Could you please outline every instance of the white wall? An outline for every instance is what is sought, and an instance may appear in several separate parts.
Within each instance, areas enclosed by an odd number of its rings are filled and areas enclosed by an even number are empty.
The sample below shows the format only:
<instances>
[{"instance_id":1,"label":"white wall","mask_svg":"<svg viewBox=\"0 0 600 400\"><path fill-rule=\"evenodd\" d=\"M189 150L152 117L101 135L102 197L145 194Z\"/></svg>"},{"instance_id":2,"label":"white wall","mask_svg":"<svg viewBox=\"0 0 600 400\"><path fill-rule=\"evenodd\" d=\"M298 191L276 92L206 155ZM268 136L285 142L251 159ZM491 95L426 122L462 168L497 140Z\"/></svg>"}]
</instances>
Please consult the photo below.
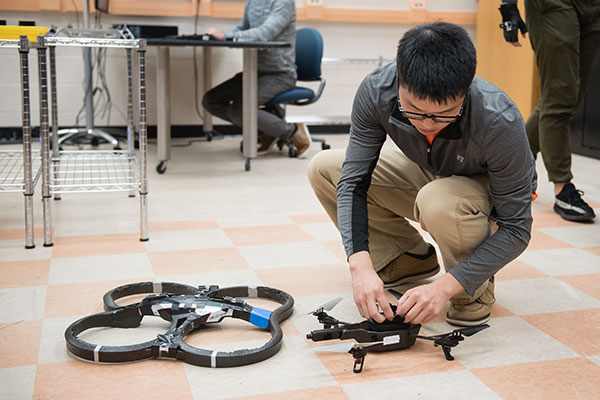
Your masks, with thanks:
<instances>
[{"instance_id":1,"label":"white wall","mask_svg":"<svg viewBox=\"0 0 600 400\"><path fill-rule=\"evenodd\" d=\"M298 23L298 28L308 26L318 29L324 37L324 58L377 58L394 59L396 43L411 25L340 23L308 21ZM354 94L362 78L375 68L376 64L332 62L323 64L323 75L328 83L320 101L310 106L288 108L288 116L318 116L338 120L348 120ZM73 125L83 101L83 63L80 49L59 48L57 52L59 122L61 126ZM194 109L192 48L171 48L171 115L173 124L188 125L201 123ZM0 54L0 127L21 126L20 85L17 50L3 49ZM126 59L124 50L109 49L106 74L113 103L110 125L125 125L123 115L126 110ZM218 83L240 71L242 66L242 50L213 48L213 83ZM194 32L194 18L110 16L104 15L101 22L105 27L115 23L177 25L181 34L189 34ZM47 13L3 12L0 19L6 19L9 25L16 25L19 20L35 20L38 26L55 25L59 27L77 23L75 13ZM148 124L156 124L156 48L148 47L147 64ZM30 58L32 120L35 126L39 120L36 52L32 50ZM427 5L432 10L469 11L476 12L476 0L466 0L447 2L428 0ZM225 30L229 29L238 21L199 18L198 31L201 32L211 25ZM407 1L370 1L370 8L407 9ZM327 7L361 8L363 1L327 0ZM97 114L95 122L99 127L107 124L106 118L100 118ZM475 26L466 26L467 30L474 40ZM202 63L202 50L197 52L199 68Z\"/></svg>"}]
</instances>

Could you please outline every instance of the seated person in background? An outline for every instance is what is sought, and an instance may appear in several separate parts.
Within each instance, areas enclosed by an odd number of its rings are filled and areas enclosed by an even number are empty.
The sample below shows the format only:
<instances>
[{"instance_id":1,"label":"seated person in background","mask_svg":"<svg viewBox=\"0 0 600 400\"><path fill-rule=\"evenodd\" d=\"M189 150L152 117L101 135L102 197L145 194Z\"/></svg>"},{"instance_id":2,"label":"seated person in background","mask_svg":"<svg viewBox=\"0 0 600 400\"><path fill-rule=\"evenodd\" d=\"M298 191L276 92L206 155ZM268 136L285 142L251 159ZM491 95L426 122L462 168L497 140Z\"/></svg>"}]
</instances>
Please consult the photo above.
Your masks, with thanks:
<instances>
[{"instance_id":1,"label":"seated person in background","mask_svg":"<svg viewBox=\"0 0 600 400\"><path fill-rule=\"evenodd\" d=\"M399 42L396 62L377 69L364 79L354 99L347 151L333 150L319 153L309 164L309 179L318 198L340 231L347 255L352 279L354 299L361 315L379 322L394 318L383 288L419 280L436 275L440 270L435 250L406 220L417 221L439 246L446 273L434 281L408 290L398 302L397 314L404 316L407 322L427 323L443 311L449 299L451 304L445 319L450 323L461 326L479 325L489 320L494 297L494 274L524 251L530 241L532 220L531 204L536 185L535 167L521 114L510 98L493 84L474 76L476 68L476 51L464 28L449 23L437 22L418 26L408 31ZM382 148L388 136L394 144ZM384 315L379 314L378 305L382 308Z\"/></svg>"},{"instance_id":2,"label":"seated person in background","mask_svg":"<svg viewBox=\"0 0 600 400\"><path fill-rule=\"evenodd\" d=\"M212 27L206 32L218 40L231 39L242 41L278 41L291 43L292 47L264 49L258 52L258 104L263 105L277 95L295 87L297 77L295 64L296 12L294 0L247 0L243 17L234 29L226 33ZM278 139L288 139L298 148L298 157L306 156L311 144L310 138L302 124L289 124L277 115L260 109L258 115L259 145L258 154L265 154L275 145ZM203 106L212 114L241 128L243 119L243 87L242 72L210 90L203 96Z\"/></svg>"}]
</instances>

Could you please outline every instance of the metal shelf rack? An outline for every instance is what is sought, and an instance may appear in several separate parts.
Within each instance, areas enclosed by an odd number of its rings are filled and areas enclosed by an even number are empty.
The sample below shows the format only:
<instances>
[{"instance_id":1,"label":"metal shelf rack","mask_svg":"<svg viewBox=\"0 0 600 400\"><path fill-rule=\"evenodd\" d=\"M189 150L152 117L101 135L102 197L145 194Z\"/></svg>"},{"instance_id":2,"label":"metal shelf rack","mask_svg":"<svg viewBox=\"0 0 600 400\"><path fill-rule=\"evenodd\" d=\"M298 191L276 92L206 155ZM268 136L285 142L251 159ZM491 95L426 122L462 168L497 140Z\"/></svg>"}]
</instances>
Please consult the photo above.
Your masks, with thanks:
<instances>
[{"instance_id":1,"label":"metal shelf rack","mask_svg":"<svg viewBox=\"0 0 600 400\"><path fill-rule=\"evenodd\" d=\"M40 157L32 157L31 143L30 89L29 84L29 50L30 44L27 36L22 35L19 40L0 40L0 48L14 48L18 49L20 60L21 94L22 106L22 125L23 147L22 151L14 150L0 150L0 192L22 192L24 196L25 226L25 248L35 248L33 226L33 200L34 188L40 175Z\"/></svg>"},{"instance_id":2,"label":"metal shelf rack","mask_svg":"<svg viewBox=\"0 0 600 400\"><path fill-rule=\"evenodd\" d=\"M132 198L138 190L140 199L140 241L148 241L147 195L148 191L147 172L147 146L145 62L146 43L143 39L88 37L75 36L75 34L92 35L91 31L80 32L63 30L71 37L40 36L37 43L40 87L40 128L42 140L42 195L44 219L44 246L52 246L52 224L50 200L53 195L58 200L61 193L78 193L128 191ZM69 151L60 151L58 144L58 116L55 51L56 47L78 47L87 48L98 47L127 49L127 73L128 95L127 118L127 150ZM139 72L139 151L136 155L134 148L133 95L132 52L137 49ZM49 55L52 127L52 136L50 132L48 98L48 76L46 52L49 48Z\"/></svg>"}]
</instances>

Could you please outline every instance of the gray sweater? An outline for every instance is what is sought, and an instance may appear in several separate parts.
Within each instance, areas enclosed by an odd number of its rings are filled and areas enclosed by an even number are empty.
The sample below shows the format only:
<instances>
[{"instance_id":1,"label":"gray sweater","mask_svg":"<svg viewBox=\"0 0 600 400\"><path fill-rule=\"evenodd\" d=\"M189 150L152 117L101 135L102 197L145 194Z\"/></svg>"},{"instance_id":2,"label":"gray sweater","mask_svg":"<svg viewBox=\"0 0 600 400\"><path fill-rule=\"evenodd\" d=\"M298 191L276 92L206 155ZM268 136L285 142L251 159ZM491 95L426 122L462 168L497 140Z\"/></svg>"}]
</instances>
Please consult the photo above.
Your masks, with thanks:
<instances>
[{"instance_id":1,"label":"gray sweater","mask_svg":"<svg viewBox=\"0 0 600 400\"><path fill-rule=\"evenodd\" d=\"M288 72L296 75L295 57L296 21L296 10L294 0L247 0L243 17L235 28L225 34L225 38L243 41L272 41L289 42L293 46L286 48L275 48L258 51L258 71L266 73L273 72Z\"/></svg>"},{"instance_id":2,"label":"gray sweater","mask_svg":"<svg viewBox=\"0 0 600 400\"><path fill-rule=\"evenodd\" d=\"M532 222L531 209L532 194L536 188L536 176L534 160L530 151L521 114L509 97L494 85L476 76L472 83L465 102L462 119L447 126L431 145L397 109L398 91L395 63L376 69L362 81L354 100L349 141L337 191L339 227L347 255L368 249L367 210L366 193L383 144L388 135L407 157L424 169L437 176L468 175L486 174L489 178L491 199L493 203L492 217L499 229L478 247L473 254L449 271L470 295L484 282L524 251L529 242Z\"/></svg>"}]
</instances>

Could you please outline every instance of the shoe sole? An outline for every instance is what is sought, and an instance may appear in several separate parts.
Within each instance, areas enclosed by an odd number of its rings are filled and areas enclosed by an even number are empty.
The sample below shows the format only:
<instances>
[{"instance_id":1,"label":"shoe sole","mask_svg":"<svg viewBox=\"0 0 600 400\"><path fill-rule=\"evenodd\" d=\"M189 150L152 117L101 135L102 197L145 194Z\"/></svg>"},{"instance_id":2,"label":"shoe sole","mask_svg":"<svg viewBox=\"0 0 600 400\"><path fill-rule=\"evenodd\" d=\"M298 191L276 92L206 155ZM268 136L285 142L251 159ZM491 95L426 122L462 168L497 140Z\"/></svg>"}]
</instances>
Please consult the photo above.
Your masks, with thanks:
<instances>
[{"instance_id":1,"label":"shoe sole","mask_svg":"<svg viewBox=\"0 0 600 400\"><path fill-rule=\"evenodd\" d=\"M436 267L428 271L411 275L406 276L392 282L384 283L384 288L394 287L402 284L416 282L436 275L440 270L439 263Z\"/></svg>"},{"instance_id":2,"label":"shoe sole","mask_svg":"<svg viewBox=\"0 0 600 400\"><path fill-rule=\"evenodd\" d=\"M584 215L572 215L568 214L560 207L555 204L553 208L556 213L564 219L569 221L576 222L585 222L592 221L595 217L595 215L588 216Z\"/></svg>"},{"instance_id":3,"label":"shoe sole","mask_svg":"<svg viewBox=\"0 0 600 400\"><path fill-rule=\"evenodd\" d=\"M472 327L482 325L486 323L490 320L491 315L489 314L481 318L474 320L468 320L450 318L447 314L445 320L450 324L461 327Z\"/></svg>"}]
</instances>

